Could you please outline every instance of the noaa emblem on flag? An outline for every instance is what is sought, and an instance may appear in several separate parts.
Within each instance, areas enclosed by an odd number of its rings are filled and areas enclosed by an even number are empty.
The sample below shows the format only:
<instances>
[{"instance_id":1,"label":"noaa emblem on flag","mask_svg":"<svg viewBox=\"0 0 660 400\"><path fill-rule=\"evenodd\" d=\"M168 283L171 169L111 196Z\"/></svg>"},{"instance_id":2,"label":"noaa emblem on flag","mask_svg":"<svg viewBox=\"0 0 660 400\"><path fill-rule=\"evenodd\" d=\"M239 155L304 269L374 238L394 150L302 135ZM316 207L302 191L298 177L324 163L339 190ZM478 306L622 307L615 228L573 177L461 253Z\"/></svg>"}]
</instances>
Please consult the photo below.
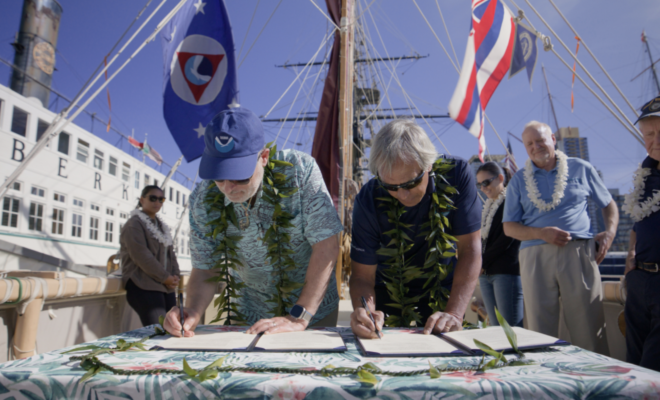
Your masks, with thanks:
<instances>
[{"instance_id":1,"label":"noaa emblem on flag","mask_svg":"<svg viewBox=\"0 0 660 400\"><path fill-rule=\"evenodd\" d=\"M523 53L524 61L527 62L531 56L532 55L533 45L532 39L528 32L522 32L519 36L519 38Z\"/></svg>"},{"instance_id":2,"label":"noaa emblem on flag","mask_svg":"<svg viewBox=\"0 0 660 400\"><path fill-rule=\"evenodd\" d=\"M235 143L232 137L228 136L221 136L223 135L215 137L214 145L216 149L217 150L222 153L227 153L234 149L235 145Z\"/></svg>"},{"instance_id":3,"label":"noaa emblem on flag","mask_svg":"<svg viewBox=\"0 0 660 400\"><path fill-rule=\"evenodd\" d=\"M204 105L214 101L222 89L227 73L228 65L225 49L219 42L207 36L199 35L190 35L181 42L174 54L170 65L171 75L170 81L173 90L182 100L195 105Z\"/></svg>"}]
</instances>

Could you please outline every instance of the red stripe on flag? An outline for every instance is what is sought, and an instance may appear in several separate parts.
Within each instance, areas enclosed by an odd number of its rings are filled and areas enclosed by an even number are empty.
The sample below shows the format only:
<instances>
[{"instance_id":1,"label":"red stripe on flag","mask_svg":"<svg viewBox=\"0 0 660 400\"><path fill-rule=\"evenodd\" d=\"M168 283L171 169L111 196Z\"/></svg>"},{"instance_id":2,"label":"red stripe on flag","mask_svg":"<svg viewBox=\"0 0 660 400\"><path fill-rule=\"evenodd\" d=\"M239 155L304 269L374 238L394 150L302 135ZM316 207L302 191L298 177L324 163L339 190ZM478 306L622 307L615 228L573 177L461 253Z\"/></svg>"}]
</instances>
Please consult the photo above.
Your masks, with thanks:
<instances>
[{"instance_id":1,"label":"red stripe on flag","mask_svg":"<svg viewBox=\"0 0 660 400\"><path fill-rule=\"evenodd\" d=\"M480 97L482 108L485 109L494 92L504 76L505 76L510 67L511 58L511 54L513 50L513 42L515 38L515 28L513 18L510 19L511 27L511 32L507 46L507 50L501 59L498 65L484 85L481 92Z\"/></svg>"},{"instance_id":2,"label":"red stripe on flag","mask_svg":"<svg viewBox=\"0 0 660 400\"><path fill-rule=\"evenodd\" d=\"M476 83L476 65L477 64L473 63L472 70L468 85L466 92L464 101L461 107L461 109L456 119L457 122L463 125L472 106L472 102L474 90Z\"/></svg>"},{"instance_id":3,"label":"red stripe on flag","mask_svg":"<svg viewBox=\"0 0 660 400\"><path fill-rule=\"evenodd\" d=\"M497 0L490 0L486 10L482 16L480 22L476 22L473 18L473 22L475 34L474 44L475 52L480 48L481 44L491 30L494 20L497 4Z\"/></svg>"}]
</instances>

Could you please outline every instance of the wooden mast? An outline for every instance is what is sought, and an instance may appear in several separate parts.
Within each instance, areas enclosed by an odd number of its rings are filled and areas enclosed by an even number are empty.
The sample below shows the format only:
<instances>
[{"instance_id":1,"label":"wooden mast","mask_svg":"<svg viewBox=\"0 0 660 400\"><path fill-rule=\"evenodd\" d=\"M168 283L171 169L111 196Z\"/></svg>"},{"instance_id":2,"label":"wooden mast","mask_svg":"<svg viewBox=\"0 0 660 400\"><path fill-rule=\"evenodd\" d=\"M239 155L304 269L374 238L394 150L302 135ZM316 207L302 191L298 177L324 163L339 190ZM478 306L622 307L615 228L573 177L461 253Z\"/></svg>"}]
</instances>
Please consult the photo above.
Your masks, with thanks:
<instances>
[{"instance_id":1,"label":"wooden mast","mask_svg":"<svg viewBox=\"0 0 660 400\"><path fill-rule=\"evenodd\" d=\"M342 0L341 10L340 31L339 78L339 131L340 161L342 166L339 190L339 214L342 223L346 229L346 219L347 200L345 195L347 179L353 179L353 149L352 142L353 108L354 54L354 18L355 0ZM341 293L343 262L343 251L350 251L350 249L343 249L344 235L351 235L345 231L340 234L340 248L336 270L338 291L341 298Z\"/></svg>"}]
</instances>

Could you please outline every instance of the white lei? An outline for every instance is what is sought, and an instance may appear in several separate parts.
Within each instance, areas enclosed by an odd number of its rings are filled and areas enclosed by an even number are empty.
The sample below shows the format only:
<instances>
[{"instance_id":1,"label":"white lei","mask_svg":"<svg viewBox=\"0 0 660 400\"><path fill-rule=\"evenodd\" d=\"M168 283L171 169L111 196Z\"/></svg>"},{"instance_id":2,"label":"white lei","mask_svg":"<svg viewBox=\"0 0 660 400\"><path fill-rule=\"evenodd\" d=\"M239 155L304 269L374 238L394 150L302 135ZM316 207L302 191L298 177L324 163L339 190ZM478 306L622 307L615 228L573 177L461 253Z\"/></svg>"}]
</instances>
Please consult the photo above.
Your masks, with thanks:
<instances>
[{"instance_id":1,"label":"white lei","mask_svg":"<svg viewBox=\"0 0 660 400\"><path fill-rule=\"evenodd\" d=\"M156 240L167 247L171 246L173 244L173 240L171 235L169 226L165 223L157 216L155 217L159 220L163 227L164 233L159 229L145 213L138 209L135 209L130 213L131 217L137 215L147 227L147 228Z\"/></svg>"},{"instance_id":2,"label":"white lei","mask_svg":"<svg viewBox=\"0 0 660 400\"><path fill-rule=\"evenodd\" d=\"M485 251L485 247L494 216L500 205L504 202L506 195L506 190L505 188L495 200L489 199L485 203L482 210L481 229L482 248L482 252Z\"/></svg>"},{"instance_id":3,"label":"white lei","mask_svg":"<svg viewBox=\"0 0 660 400\"><path fill-rule=\"evenodd\" d=\"M625 201L623 207L623 211L630 216L636 222L638 222L655 212L660 211L660 191L655 190L655 193L644 201L641 201L644 191L646 177L651 174L651 168L643 168L641 166L635 171L633 180L634 186L632 191L625 196Z\"/></svg>"},{"instance_id":4,"label":"white lei","mask_svg":"<svg viewBox=\"0 0 660 400\"><path fill-rule=\"evenodd\" d=\"M564 196L565 189L567 185L568 172L567 157L563 152L556 150L556 154L558 167L554 190L552 197L552 203L547 203L540 198L540 194L534 177L534 173L531 159L527 160L524 170L524 177L527 193L530 200L540 211L545 212L552 210L559 204Z\"/></svg>"}]
</instances>

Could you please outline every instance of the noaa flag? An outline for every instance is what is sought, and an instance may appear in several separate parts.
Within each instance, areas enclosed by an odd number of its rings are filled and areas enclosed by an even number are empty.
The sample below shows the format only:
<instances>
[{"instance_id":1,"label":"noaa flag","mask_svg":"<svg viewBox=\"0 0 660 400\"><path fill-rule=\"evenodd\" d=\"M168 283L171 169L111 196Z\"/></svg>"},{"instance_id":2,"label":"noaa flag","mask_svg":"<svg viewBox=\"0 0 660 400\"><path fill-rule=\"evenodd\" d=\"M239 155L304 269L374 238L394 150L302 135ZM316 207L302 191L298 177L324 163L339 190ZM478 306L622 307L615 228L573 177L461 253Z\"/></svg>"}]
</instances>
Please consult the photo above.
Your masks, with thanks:
<instances>
[{"instance_id":1,"label":"noaa flag","mask_svg":"<svg viewBox=\"0 0 660 400\"><path fill-rule=\"evenodd\" d=\"M520 23L516 23L516 27L515 42L513 51L509 79L525 68L526 69L530 85L532 84L532 79L538 55L538 49L536 44L537 36L533 30Z\"/></svg>"},{"instance_id":2,"label":"noaa flag","mask_svg":"<svg viewBox=\"0 0 660 400\"><path fill-rule=\"evenodd\" d=\"M217 113L226 109L231 103L238 104L238 91L234 45L231 26L223 0L189 0L163 30L161 36L164 60L164 68L163 107L165 120L170 131L185 158L189 162L201 156L204 149L204 134L206 126Z\"/></svg>"},{"instance_id":3,"label":"noaa flag","mask_svg":"<svg viewBox=\"0 0 660 400\"><path fill-rule=\"evenodd\" d=\"M472 0L472 24L460 75L458 82L448 108L450 117L465 127L474 136L478 138L479 144L479 157L483 163L483 157L486 147L483 131L484 116L483 112L498 85L509 69L513 47L515 28L513 17L509 9L500 0Z\"/></svg>"}]
</instances>

